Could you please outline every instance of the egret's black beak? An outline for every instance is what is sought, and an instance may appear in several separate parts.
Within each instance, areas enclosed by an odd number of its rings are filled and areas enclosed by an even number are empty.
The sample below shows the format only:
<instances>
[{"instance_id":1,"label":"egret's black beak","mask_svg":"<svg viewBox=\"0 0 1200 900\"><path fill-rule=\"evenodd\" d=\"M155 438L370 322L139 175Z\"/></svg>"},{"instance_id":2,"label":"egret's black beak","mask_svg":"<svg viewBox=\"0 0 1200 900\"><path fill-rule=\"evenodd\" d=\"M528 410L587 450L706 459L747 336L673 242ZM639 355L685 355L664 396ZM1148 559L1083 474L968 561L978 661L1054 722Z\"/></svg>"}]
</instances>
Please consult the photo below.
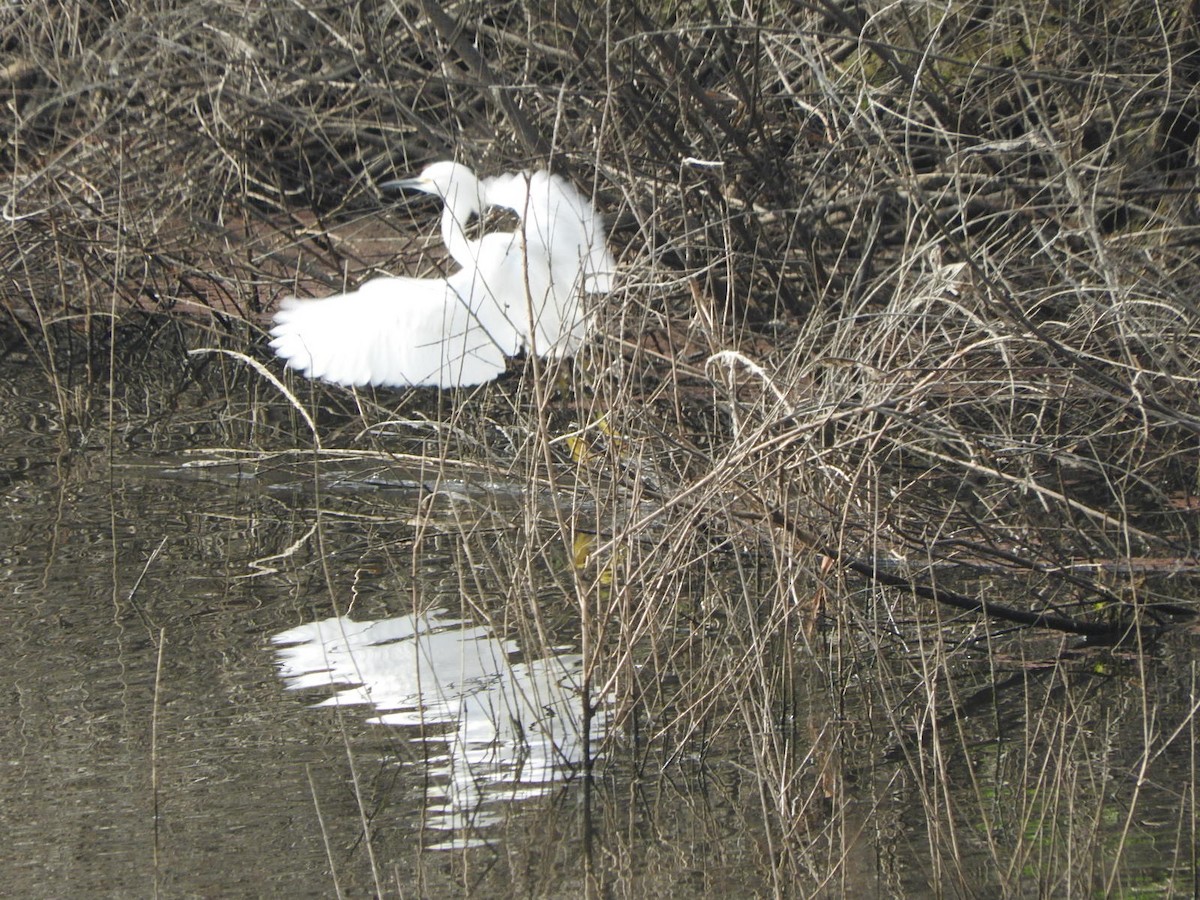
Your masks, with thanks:
<instances>
[{"instance_id":1,"label":"egret's black beak","mask_svg":"<svg viewBox=\"0 0 1200 900\"><path fill-rule=\"evenodd\" d=\"M423 187L424 183L421 178L408 178L384 182L379 185L380 190L387 191L399 190L400 191L420 191L428 194L428 191Z\"/></svg>"},{"instance_id":2,"label":"egret's black beak","mask_svg":"<svg viewBox=\"0 0 1200 900\"><path fill-rule=\"evenodd\" d=\"M401 192L406 205L419 207L426 204L431 205L442 200L435 192L431 192L429 183L421 178L414 177L383 182L378 185L379 192L385 195L395 192Z\"/></svg>"}]
</instances>

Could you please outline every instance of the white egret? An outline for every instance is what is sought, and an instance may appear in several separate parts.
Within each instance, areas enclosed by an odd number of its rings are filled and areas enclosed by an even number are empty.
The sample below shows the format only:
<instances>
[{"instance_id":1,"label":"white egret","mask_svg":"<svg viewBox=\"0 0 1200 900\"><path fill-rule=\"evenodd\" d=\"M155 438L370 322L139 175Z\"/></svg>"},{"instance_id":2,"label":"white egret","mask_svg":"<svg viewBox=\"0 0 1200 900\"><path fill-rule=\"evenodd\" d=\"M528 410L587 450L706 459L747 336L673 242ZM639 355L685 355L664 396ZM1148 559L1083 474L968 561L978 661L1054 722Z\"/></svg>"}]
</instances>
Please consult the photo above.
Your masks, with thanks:
<instances>
[{"instance_id":1,"label":"white egret","mask_svg":"<svg viewBox=\"0 0 1200 900\"><path fill-rule=\"evenodd\" d=\"M417 178L392 183L438 195L445 202L441 224L444 243L460 269L446 278L389 277L369 280L352 292L316 300L285 299L273 322L271 348L292 367L311 377L346 385L403 385L466 386L484 383L505 371L505 359L525 349L559 357L573 353L586 334L587 320L581 308L581 290L596 293L611 290L615 266L604 239L602 223L589 201L564 180L545 172L515 174L480 180L466 166L441 161L426 168ZM518 230L467 238L465 224L491 206L503 206L516 212L522 223Z\"/></svg>"}]
</instances>

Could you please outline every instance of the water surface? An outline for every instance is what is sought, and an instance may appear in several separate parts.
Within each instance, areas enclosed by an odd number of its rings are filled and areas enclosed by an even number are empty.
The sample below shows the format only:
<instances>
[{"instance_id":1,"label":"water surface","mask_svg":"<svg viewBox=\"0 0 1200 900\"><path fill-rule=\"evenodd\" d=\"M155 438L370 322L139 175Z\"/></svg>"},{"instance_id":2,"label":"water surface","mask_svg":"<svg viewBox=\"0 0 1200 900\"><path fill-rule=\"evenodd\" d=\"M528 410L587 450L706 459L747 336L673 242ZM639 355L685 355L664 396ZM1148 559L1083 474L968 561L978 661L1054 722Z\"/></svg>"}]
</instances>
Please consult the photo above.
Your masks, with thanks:
<instances>
[{"instance_id":1,"label":"water surface","mask_svg":"<svg viewBox=\"0 0 1200 900\"><path fill-rule=\"evenodd\" d=\"M931 892L1055 894L1085 873L1092 889L1190 896L1194 875L1197 661L1188 630L1134 652L1078 648L1052 635L978 641L939 658L912 612L857 584L812 634L790 626L774 604L778 562L767 555L715 555L676 576L689 588L668 631L596 669L614 691L601 698L586 686L579 609L564 592L579 561L538 530L545 489L459 471L453 477L374 457L324 458L225 444L195 427L195 409L144 428L112 417L84 429L63 428L58 396L31 365L6 364L0 542L6 602L0 605L0 681L6 689L0 816L7 839L0 853L12 896L366 896L497 896L926 895ZM759 608L731 598L732 585L761 585ZM642 603L664 584L659 572L629 596Z\"/></svg>"}]
</instances>

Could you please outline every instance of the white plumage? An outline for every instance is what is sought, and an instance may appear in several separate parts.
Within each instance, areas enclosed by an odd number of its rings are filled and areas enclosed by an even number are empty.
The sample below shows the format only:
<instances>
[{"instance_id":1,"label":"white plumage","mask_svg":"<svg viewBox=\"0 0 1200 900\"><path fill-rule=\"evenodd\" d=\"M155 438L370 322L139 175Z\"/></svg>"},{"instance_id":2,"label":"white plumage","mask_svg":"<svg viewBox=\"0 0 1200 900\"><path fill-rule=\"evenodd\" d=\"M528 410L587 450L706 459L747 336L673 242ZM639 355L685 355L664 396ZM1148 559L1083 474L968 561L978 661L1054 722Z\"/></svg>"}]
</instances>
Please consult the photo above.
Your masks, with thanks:
<instances>
[{"instance_id":1,"label":"white plumage","mask_svg":"<svg viewBox=\"0 0 1200 900\"><path fill-rule=\"evenodd\" d=\"M602 221L588 200L563 179L545 172L512 174L479 180L469 168L449 161L429 165L418 177L394 184L436 194L445 201L441 224L444 243L460 269L446 278L376 278L348 293L315 300L286 299L274 319L271 347L288 365L311 377L346 385L416 386L466 386L484 383L504 372L506 358L525 350L545 356L570 356L586 336L588 321L581 304L581 293L611 291L616 266L605 242ZM474 240L467 237L463 226L490 206L508 207L522 220L516 231L491 233Z\"/></svg>"}]
</instances>

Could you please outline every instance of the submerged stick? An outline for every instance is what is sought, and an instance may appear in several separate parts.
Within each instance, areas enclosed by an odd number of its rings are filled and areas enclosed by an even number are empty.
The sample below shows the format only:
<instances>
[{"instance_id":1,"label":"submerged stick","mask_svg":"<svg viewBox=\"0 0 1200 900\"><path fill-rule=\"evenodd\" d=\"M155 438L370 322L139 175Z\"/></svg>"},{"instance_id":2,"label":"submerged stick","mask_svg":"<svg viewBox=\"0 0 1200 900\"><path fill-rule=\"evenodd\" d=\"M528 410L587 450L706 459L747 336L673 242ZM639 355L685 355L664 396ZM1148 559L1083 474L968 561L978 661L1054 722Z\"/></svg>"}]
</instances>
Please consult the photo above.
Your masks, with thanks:
<instances>
[{"instance_id":1,"label":"submerged stick","mask_svg":"<svg viewBox=\"0 0 1200 900\"><path fill-rule=\"evenodd\" d=\"M1106 624L1087 621L1057 614L1027 610L988 601L884 571L876 558L866 560L849 558L837 548L828 545L799 525L778 509L768 508L768 514L773 525L788 533L792 537L830 559L843 568L864 576L875 583L904 589L917 596L960 610L979 613L1000 620L1022 625L1047 628L1062 632L1095 638L1118 639L1129 629L1125 623Z\"/></svg>"}]
</instances>

